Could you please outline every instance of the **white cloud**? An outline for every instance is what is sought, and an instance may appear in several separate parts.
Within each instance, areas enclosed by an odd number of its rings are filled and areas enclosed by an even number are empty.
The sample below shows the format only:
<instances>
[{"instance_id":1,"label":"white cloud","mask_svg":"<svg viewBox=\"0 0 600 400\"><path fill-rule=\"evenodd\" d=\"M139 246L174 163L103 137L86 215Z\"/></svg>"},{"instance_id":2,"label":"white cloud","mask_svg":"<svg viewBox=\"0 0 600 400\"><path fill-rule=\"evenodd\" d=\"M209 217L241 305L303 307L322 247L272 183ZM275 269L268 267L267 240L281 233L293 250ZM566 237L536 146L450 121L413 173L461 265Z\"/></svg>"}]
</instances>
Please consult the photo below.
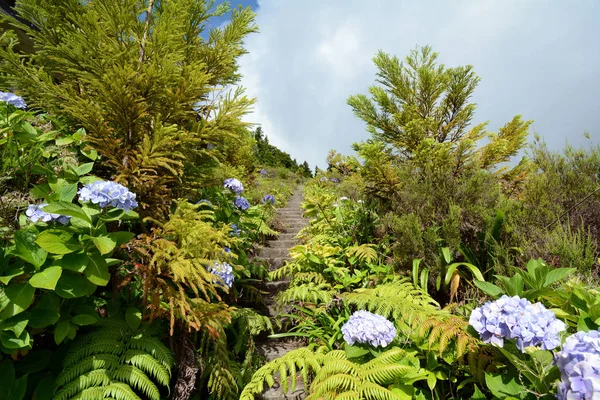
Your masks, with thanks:
<instances>
[{"instance_id":1,"label":"white cloud","mask_svg":"<svg viewBox=\"0 0 600 400\"><path fill-rule=\"evenodd\" d=\"M272 142L300 161L306 160L312 165L324 166L326 153L332 148L349 154L351 143L368 138L363 122L354 116L346 101L351 94L365 93L375 80L375 70L371 60L378 48L402 58L417 45L431 44L440 55L440 60L450 66L472 64L482 80L474 99L479 105L477 121L490 120L489 128L495 130L517 113L535 121L535 129L555 148L560 148L568 137L571 143L581 143L583 130L588 130L596 142L600 142L600 115L597 101L600 85L597 73L600 69L600 56L595 38L600 37L600 28L593 17L600 14L600 2L589 0L566 2L559 0L489 0L419 1L379 0L370 2L359 0L298 1L286 0L260 0L257 21L262 32L247 38L246 46L250 53L241 59L241 70L249 95L259 98L255 111L246 119L261 124Z\"/></svg>"}]
</instances>

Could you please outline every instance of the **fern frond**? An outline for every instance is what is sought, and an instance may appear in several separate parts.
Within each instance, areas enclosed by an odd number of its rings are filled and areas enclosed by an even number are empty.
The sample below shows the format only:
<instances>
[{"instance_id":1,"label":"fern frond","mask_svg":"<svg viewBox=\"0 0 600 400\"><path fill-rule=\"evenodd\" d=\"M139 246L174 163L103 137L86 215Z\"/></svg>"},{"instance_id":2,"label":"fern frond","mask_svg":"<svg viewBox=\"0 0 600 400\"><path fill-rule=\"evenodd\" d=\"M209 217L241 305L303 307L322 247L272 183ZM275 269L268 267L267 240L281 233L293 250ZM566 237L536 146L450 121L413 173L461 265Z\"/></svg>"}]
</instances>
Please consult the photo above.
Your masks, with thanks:
<instances>
[{"instance_id":1,"label":"fern frond","mask_svg":"<svg viewBox=\"0 0 600 400\"><path fill-rule=\"evenodd\" d=\"M375 248L374 249L375 245L371 244L360 244L362 245L357 245L346 248L345 253L347 257L357 257L360 262L365 263L372 263L376 262L378 258L378 254Z\"/></svg>"},{"instance_id":2,"label":"fern frond","mask_svg":"<svg viewBox=\"0 0 600 400\"><path fill-rule=\"evenodd\" d=\"M68 382L70 382L76 378L92 370L101 369L110 370L115 368L119 363L119 357L113 354L104 353L90 356L83 359L62 372L59 378L55 382L55 386L62 386Z\"/></svg>"},{"instance_id":3,"label":"fern frond","mask_svg":"<svg viewBox=\"0 0 600 400\"><path fill-rule=\"evenodd\" d=\"M299 302L310 303L316 305L329 303L333 298L336 292L333 289L330 284L326 283L316 284L311 282L311 283L304 284L297 286L290 285L288 289L278 294L276 298L278 302L283 303Z\"/></svg>"},{"instance_id":4,"label":"fern frond","mask_svg":"<svg viewBox=\"0 0 600 400\"><path fill-rule=\"evenodd\" d=\"M149 354L153 357L165 368L170 371L175 361L172 352L161 342L154 338L143 335L139 335L132 338L129 342L129 347L132 349L141 350Z\"/></svg>"},{"instance_id":5,"label":"fern frond","mask_svg":"<svg viewBox=\"0 0 600 400\"><path fill-rule=\"evenodd\" d=\"M127 384L133 388L135 388L142 392L149 398L152 400L160 400L160 393L158 388L148 377L143 371L132 365L121 365L117 370L113 371L112 378L116 380Z\"/></svg>"},{"instance_id":6,"label":"fern frond","mask_svg":"<svg viewBox=\"0 0 600 400\"><path fill-rule=\"evenodd\" d=\"M130 349L124 353L121 359L123 363L130 364L136 367L152 377L159 383L168 387L171 376L170 371L161 364L156 358L141 350Z\"/></svg>"}]
</instances>

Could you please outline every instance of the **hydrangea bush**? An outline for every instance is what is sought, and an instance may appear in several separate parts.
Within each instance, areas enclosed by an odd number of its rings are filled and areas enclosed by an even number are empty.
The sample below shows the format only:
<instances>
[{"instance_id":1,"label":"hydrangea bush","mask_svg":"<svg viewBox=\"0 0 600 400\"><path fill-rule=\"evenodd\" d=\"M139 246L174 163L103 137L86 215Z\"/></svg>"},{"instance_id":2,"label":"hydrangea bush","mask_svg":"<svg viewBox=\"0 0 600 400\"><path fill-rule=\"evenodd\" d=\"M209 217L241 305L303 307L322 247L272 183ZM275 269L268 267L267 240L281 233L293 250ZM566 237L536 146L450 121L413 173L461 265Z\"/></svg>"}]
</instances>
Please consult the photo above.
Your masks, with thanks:
<instances>
[{"instance_id":1,"label":"hydrangea bush","mask_svg":"<svg viewBox=\"0 0 600 400\"><path fill-rule=\"evenodd\" d=\"M556 363L561 373L561 380L558 386L557 398L561 400L574 399L600 399L600 328L599 330L587 332L579 332L570 336L566 339L561 351L556 355Z\"/></svg>"},{"instance_id":2,"label":"hydrangea bush","mask_svg":"<svg viewBox=\"0 0 600 400\"><path fill-rule=\"evenodd\" d=\"M243 192L244 188L242 183L238 180L234 178L226 178L224 182L224 187L229 190L236 194L239 194Z\"/></svg>"},{"instance_id":3,"label":"hydrangea bush","mask_svg":"<svg viewBox=\"0 0 600 400\"><path fill-rule=\"evenodd\" d=\"M275 202L275 198L274 196L270 194L266 194L262 199L262 203L269 203L274 204Z\"/></svg>"},{"instance_id":4,"label":"hydrangea bush","mask_svg":"<svg viewBox=\"0 0 600 400\"><path fill-rule=\"evenodd\" d=\"M16 107L17 108L23 109L27 106L23 98L12 93L8 92L0 92L0 101L3 101Z\"/></svg>"},{"instance_id":5,"label":"hydrangea bush","mask_svg":"<svg viewBox=\"0 0 600 400\"><path fill-rule=\"evenodd\" d=\"M29 205L25 213L33 223L40 221L45 222L56 222L60 223L64 225L68 225L71 217L59 214L44 212L43 208L49 204L45 202L38 205L33 204Z\"/></svg>"},{"instance_id":6,"label":"hydrangea bush","mask_svg":"<svg viewBox=\"0 0 600 400\"><path fill-rule=\"evenodd\" d=\"M109 181L97 181L86 185L78 192L80 201L84 203L89 202L99 205L101 208L110 207L114 207L128 211L138 206L136 199L136 194L132 193L124 186L118 183Z\"/></svg>"},{"instance_id":7,"label":"hydrangea bush","mask_svg":"<svg viewBox=\"0 0 600 400\"><path fill-rule=\"evenodd\" d=\"M385 347L393 341L396 335L396 329L392 323L382 316L366 311L363 310L354 312L347 322L343 325L341 329L344 339L350 346L356 343L367 344L375 347L380 346Z\"/></svg>"},{"instance_id":8,"label":"hydrangea bush","mask_svg":"<svg viewBox=\"0 0 600 400\"><path fill-rule=\"evenodd\" d=\"M234 279L233 270L230 264L226 263L221 263L215 262L213 266L210 268L210 272L220 277L223 281L226 286L230 288L232 287ZM215 281L212 283L220 283L219 281Z\"/></svg>"},{"instance_id":9,"label":"hydrangea bush","mask_svg":"<svg viewBox=\"0 0 600 400\"><path fill-rule=\"evenodd\" d=\"M234 201L234 205L239 209L243 211L248 209L250 206L250 205L247 199L242 196L237 196L235 200Z\"/></svg>"},{"instance_id":10,"label":"hydrangea bush","mask_svg":"<svg viewBox=\"0 0 600 400\"><path fill-rule=\"evenodd\" d=\"M521 351L530 346L539 346L544 350L550 350L560 346L560 333L566 330L566 324L558 319L552 311L547 310L543 304L539 303L533 304L526 299L517 296L511 297L505 295L495 301L486 303L482 306L474 309L470 316L469 323L479 334L482 341L501 347L504 345L504 339L516 339L517 346Z\"/></svg>"}]
</instances>

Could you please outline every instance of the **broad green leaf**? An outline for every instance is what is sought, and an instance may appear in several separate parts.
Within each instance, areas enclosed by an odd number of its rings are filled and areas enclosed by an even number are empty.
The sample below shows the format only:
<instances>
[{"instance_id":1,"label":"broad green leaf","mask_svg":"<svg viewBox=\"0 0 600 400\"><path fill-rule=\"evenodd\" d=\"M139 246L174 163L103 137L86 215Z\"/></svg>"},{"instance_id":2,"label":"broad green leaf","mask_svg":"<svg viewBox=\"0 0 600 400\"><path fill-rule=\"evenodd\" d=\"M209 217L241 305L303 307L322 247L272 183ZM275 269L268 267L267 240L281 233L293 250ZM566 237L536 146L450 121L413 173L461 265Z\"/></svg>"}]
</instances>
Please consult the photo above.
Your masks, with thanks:
<instances>
[{"instance_id":1,"label":"broad green leaf","mask_svg":"<svg viewBox=\"0 0 600 400\"><path fill-rule=\"evenodd\" d=\"M67 184L62 187L58 192L58 199L62 202L66 202L70 203L75 197L77 193L78 188L76 183L72 183L74 184Z\"/></svg>"},{"instance_id":2,"label":"broad green leaf","mask_svg":"<svg viewBox=\"0 0 600 400\"><path fill-rule=\"evenodd\" d=\"M124 244L128 243L129 241L135 237L135 233L124 231L120 231L118 232L109 233L108 235L109 237L116 242L116 246L119 247Z\"/></svg>"},{"instance_id":3,"label":"broad green leaf","mask_svg":"<svg viewBox=\"0 0 600 400\"><path fill-rule=\"evenodd\" d=\"M72 253L61 256L62 258L54 261L54 264L60 266L64 269L76 272L83 272L87 266L89 261L88 256L84 253Z\"/></svg>"},{"instance_id":4,"label":"broad green leaf","mask_svg":"<svg viewBox=\"0 0 600 400\"><path fill-rule=\"evenodd\" d=\"M88 162L90 163L86 163L82 164L75 168L75 172L80 176L88 174L93 169L94 163L95 162Z\"/></svg>"},{"instance_id":5,"label":"broad green leaf","mask_svg":"<svg viewBox=\"0 0 600 400\"><path fill-rule=\"evenodd\" d=\"M44 211L79 218L89 223L93 223L90 217L82 208L75 204L68 202L61 201L49 204L43 208Z\"/></svg>"},{"instance_id":6,"label":"broad green leaf","mask_svg":"<svg viewBox=\"0 0 600 400\"><path fill-rule=\"evenodd\" d=\"M507 374L503 374L493 375L489 373L485 373L485 381L488 388L492 393L496 397L500 399L507 399L510 395L518 398L521 393L527 393L526 388L519 384L516 378Z\"/></svg>"},{"instance_id":7,"label":"broad green leaf","mask_svg":"<svg viewBox=\"0 0 600 400\"><path fill-rule=\"evenodd\" d=\"M489 282L482 281L478 280L474 280L473 282L475 286L491 297L497 297L503 294L505 292L499 287Z\"/></svg>"},{"instance_id":8,"label":"broad green leaf","mask_svg":"<svg viewBox=\"0 0 600 400\"><path fill-rule=\"evenodd\" d=\"M111 238L107 236L101 236L97 237L91 237L91 239L94 244L98 250L102 255L110 253L115 247L116 245L116 241Z\"/></svg>"},{"instance_id":9,"label":"broad green leaf","mask_svg":"<svg viewBox=\"0 0 600 400\"><path fill-rule=\"evenodd\" d=\"M89 262L84 272L84 274L90 282L96 285L100 286L104 286L109 283L110 278L110 274L106 262L103 257L97 256L89 257Z\"/></svg>"},{"instance_id":10,"label":"broad green leaf","mask_svg":"<svg viewBox=\"0 0 600 400\"><path fill-rule=\"evenodd\" d=\"M89 159L93 161L97 160L98 156L98 154L96 150L92 148L88 148L90 149L83 149L82 148L81 153Z\"/></svg>"},{"instance_id":11,"label":"broad green leaf","mask_svg":"<svg viewBox=\"0 0 600 400\"><path fill-rule=\"evenodd\" d=\"M471 400L487 400L486 396L481 392L477 385L474 385L474 393L472 397L471 396Z\"/></svg>"},{"instance_id":12,"label":"broad green leaf","mask_svg":"<svg viewBox=\"0 0 600 400\"><path fill-rule=\"evenodd\" d=\"M29 332L25 331L22 332L21 335L17 336L11 331L2 331L0 334L0 342L5 348L15 350L19 349L30 348L31 342L31 338Z\"/></svg>"},{"instance_id":13,"label":"broad green leaf","mask_svg":"<svg viewBox=\"0 0 600 400\"><path fill-rule=\"evenodd\" d=\"M56 294L63 298L76 298L90 295L95 290L96 286L90 282L83 276L70 273L68 271L64 271L56 286L55 291Z\"/></svg>"},{"instance_id":14,"label":"broad green leaf","mask_svg":"<svg viewBox=\"0 0 600 400\"><path fill-rule=\"evenodd\" d=\"M24 271L22 267L17 267L19 268L14 268L8 271L6 271L5 275L1 276L0 277L0 282L4 284L4 285L8 285L12 278L22 275Z\"/></svg>"},{"instance_id":15,"label":"broad green leaf","mask_svg":"<svg viewBox=\"0 0 600 400\"><path fill-rule=\"evenodd\" d=\"M56 143L57 146L62 146L73 143L74 141L75 140L71 137L64 137L66 138L61 138L57 139L55 143Z\"/></svg>"},{"instance_id":16,"label":"broad green leaf","mask_svg":"<svg viewBox=\"0 0 600 400\"><path fill-rule=\"evenodd\" d=\"M72 322L80 326L89 325L93 324L98 321L98 317L93 316L89 314L79 314L71 318Z\"/></svg>"},{"instance_id":17,"label":"broad green leaf","mask_svg":"<svg viewBox=\"0 0 600 400\"><path fill-rule=\"evenodd\" d=\"M59 279L62 273L62 268L59 266L53 266L46 268L42 271L35 274L31 277L29 281L30 285L36 288L46 289L50 290L54 290Z\"/></svg>"},{"instance_id":18,"label":"broad green leaf","mask_svg":"<svg viewBox=\"0 0 600 400\"><path fill-rule=\"evenodd\" d=\"M543 286L548 286L565 278L570 274L576 273L576 268L556 268L549 271L546 275Z\"/></svg>"},{"instance_id":19,"label":"broad green leaf","mask_svg":"<svg viewBox=\"0 0 600 400\"><path fill-rule=\"evenodd\" d=\"M4 290L5 295L9 302L0 314L0 319L7 319L24 311L32 304L35 290L29 283L23 283L21 284L12 284L6 287Z\"/></svg>"},{"instance_id":20,"label":"broad green leaf","mask_svg":"<svg viewBox=\"0 0 600 400\"><path fill-rule=\"evenodd\" d=\"M48 367L52 359L53 352L46 349L42 350L35 350L31 351L23 358L19 360L15 367L17 372L23 374L30 374L42 371L43 370Z\"/></svg>"},{"instance_id":21,"label":"broad green leaf","mask_svg":"<svg viewBox=\"0 0 600 400\"><path fill-rule=\"evenodd\" d=\"M65 339L71 328L71 323L68 321L62 321L58 323L59 324L55 327L54 334L54 338L55 342L57 345L59 344Z\"/></svg>"},{"instance_id":22,"label":"broad green leaf","mask_svg":"<svg viewBox=\"0 0 600 400\"><path fill-rule=\"evenodd\" d=\"M34 392L35 400L51 400L54 396L55 376L46 376L39 381Z\"/></svg>"},{"instance_id":23,"label":"broad green leaf","mask_svg":"<svg viewBox=\"0 0 600 400\"><path fill-rule=\"evenodd\" d=\"M16 256L33 265L36 269L43 265L46 260L48 253L37 244L36 245L36 240L38 233L35 228L32 227L27 229L23 229L16 231L14 235L15 247L12 253Z\"/></svg>"},{"instance_id":24,"label":"broad green leaf","mask_svg":"<svg viewBox=\"0 0 600 400\"><path fill-rule=\"evenodd\" d=\"M446 247L445 247L441 249L443 257L447 265L448 264L450 263L452 259L451 260L450 248Z\"/></svg>"},{"instance_id":25,"label":"broad green leaf","mask_svg":"<svg viewBox=\"0 0 600 400\"><path fill-rule=\"evenodd\" d=\"M24 312L1 322L0 325L0 331L12 331L16 337L19 337L25 329L28 323L30 316L30 312Z\"/></svg>"},{"instance_id":26,"label":"broad green leaf","mask_svg":"<svg viewBox=\"0 0 600 400\"><path fill-rule=\"evenodd\" d=\"M347 344L345 346L345 350L347 358L355 358L363 356L369 353L369 350L358 346L351 346Z\"/></svg>"},{"instance_id":27,"label":"broad green leaf","mask_svg":"<svg viewBox=\"0 0 600 400\"><path fill-rule=\"evenodd\" d=\"M71 234L65 231L57 229L50 229L40 233L36 240L36 243L45 250L53 254L66 254L74 252L80 248L79 244Z\"/></svg>"},{"instance_id":28,"label":"broad green leaf","mask_svg":"<svg viewBox=\"0 0 600 400\"><path fill-rule=\"evenodd\" d=\"M15 370L12 361L9 359L4 359L4 361L0 363L0 382L2 382L2 386L7 389L12 388L15 383Z\"/></svg>"},{"instance_id":29,"label":"broad green leaf","mask_svg":"<svg viewBox=\"0 0 600 400\"><path fill-rule=\"evenodd\" d=\"M142 321L142 314L140 310L138 308L134 307L130 307L126 310L125 319L130 328L134 330L138 329Z\"/></svg>"}]
</instances>

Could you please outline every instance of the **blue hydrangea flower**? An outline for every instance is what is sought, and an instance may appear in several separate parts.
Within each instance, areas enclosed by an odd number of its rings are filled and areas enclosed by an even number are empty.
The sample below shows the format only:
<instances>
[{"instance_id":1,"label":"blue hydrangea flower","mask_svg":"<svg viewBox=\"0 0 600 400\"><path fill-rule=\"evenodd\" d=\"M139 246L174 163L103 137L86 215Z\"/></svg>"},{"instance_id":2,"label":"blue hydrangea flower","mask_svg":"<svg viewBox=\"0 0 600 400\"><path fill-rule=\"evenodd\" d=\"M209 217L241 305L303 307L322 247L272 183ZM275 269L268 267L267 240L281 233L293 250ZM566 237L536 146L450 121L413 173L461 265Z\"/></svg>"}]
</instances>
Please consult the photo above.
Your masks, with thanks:
<instances>
[{"instance_id":1,"label":"blue hydrangea flower","mask_svg":"<svg viewBox=\"0 0 600 400\"><path fill-rule=\"evenodd\" d=\"M266 177L268 174L269 173L265 170L267 169L261 169L259 172L261 176Z\"/></svg>"},{"instance_id":2,"label":"blue hydrangea flower","mask_svg":"<svg viewBox=\"0 0 600 400\"><path fill-rule=\"evenodd\" d=\"M241 231L240 230L235 223L231 223L230 226L231 230L230 235L233 236L239 236Z\"/></svg>"},{"instance_id":3,"label":"blue hydrangea flower","mask_svg":"<svg viewBox=\"0 0 600 400\"><path fill-rule=\"evenodd\" d=\"M600 328L599 330L586 332L579 332L570 336L566 339L562 349L556 356L556 363L561 373L561 381L558 385L558 391L557 396L559 400L580 399L596 399L600 398Z\"/></svg>"},{"instance_id":4,"label":"blue hydrangea flower","mask_svg":"<svg viewBox=\"0 0 600 400\"><path fill-rule=\"evenodd\" d=\"M251 206L250 205L247 199L241 196L237 196L235 200L234 201L234 205L239 209L243 211L249 208Z\"/></svg>"},{"instance_id":5,"label":"blue hydrangea flower","mask_svg":"<svg viewBox=\"0 0 600 400\"><path fill-rule=\"evenodd\" d=\"M200 200L195 204L206 204L210 206L214 205L212 203L212 202L206 199L202 199Z\"/></svg>"},{"instance_id":6,"label":"blue hydrangea flower","mask_svg":"<svg viewBox=\"0 0 600 400\"><path fill-rule=\"evenodd\" d=\"M270 194L266 194L262 199L262 203L269 203L274 204L275 202L275 198L274 196Z\"/></svg>"},{"instance_id":7,"label":"blue hydrangea flower","mask_svg":"<svg viewBox=\"0 0 600 400\"><path fill-rule=\"evenodd\" d=\"M375 347L380 346L385 347L393 341L396 335L396 330L393 324L384 317L367 311L356 311L342 327L341 330L345 341L350 345L354 345L356 342L364 344L368 344Z\"/></svg>"},{"instance_id":8,"label":"blue hydrangea flower","mask_svg":"<svg viewBox=\"0 0 600 400\"><path fill-rule=\"evenodd\" d=\"M44 202L38 205L30 204L28 208L25 213L33 223L40 221L45 222L50 222L54 221L65 225L69 224L71 218L72 217L58 214L50 213L43 211L43 207L47 206L49 204Z\"/></svg>"},{"instance_id":9,"label":"blue hydrangea flower","mask_svg":"<svg viewBox=\"0 0 600 400\"><path fill-rule=\"evenodd\" d=\"M319 181L324 182L328 182L328 178L327 177L323 177L319 179L321 180Z\"/></svg>"},{"instance_id":10,"label":"blue hydrangea flower","mask_svg":"<svg viewBox=\"0 0 600 400\"><path fill-rule=\"evenodd\" d=\"M213 266L210 268L210 272L215 275L219 276L227 287L231 288L233 284L234 278L233 271L231 265L227 263L221 263L215 262ZM215 280L212 282L220 284L222 282Z\"/></svg>"},{"instance_id":11,"label":"blue hydrangea flower","mask_svg":"<svg viewBox=\"0 0 600 400\"><path fill-rule=\"evenodd\" d=\"M339 183L339 179L334 177L335 178L331 178L330 181L334 183Z\"/></svg>"},{"instance_id":12,"label":"blue hydrangea flower","mask_svg":"<svg viewBox=\"0 0 600 400\"><path fill-rule=\"evenodd\" d=\"M0 101L3 101L16 107L17 108L23 109L27 106L23 98L12 93L8 92L0 92Z\"/></svg>"},{"instance_id":13,"label":"blue hydrangea flower","mask_svg":"<svg viewBox=\"0 0 600 400\"><path fill-rule=\"evenodd\" d=\"M481 340L485 343L489 343L503 348L504 339L516 339L517 346L521 351L530 346L539 346L545 350L550 350L560 346L560 333L566 330L565 323L557 319L554 313L546 309L544 305L540 303L533 304L527 300L517 296L511 297L505 295L495 301L486 303L482 306L474 309L470 316L469 323L480 335Z\"/></svg>"},{"instance_id":14,"label":"blue hydrangea flower","mask_svg":"<svg viewBox=\"0 0 600 400\"><path fill-rule=\"evenodd\" d=\"M114 207L128 211L138 206L136 199L136 194L132 193L124 186L118 183L110 181L97 181L86 185L78 191L80 202L91 202L94 204L98 204L101 208L110 207Z\"/></svg>"},{"instance_id":15,"label":"blue hydrangea flower","mask_svg":"<svg viewBox=\"0 0 600 400\"><path fill-rule=\"evenodd\" d=\"M234 178L226 178L224 182L224 187L237 194L239 194L243 192L244 188L242 183L238 180Z\"/></svg>"}]
</instances>

